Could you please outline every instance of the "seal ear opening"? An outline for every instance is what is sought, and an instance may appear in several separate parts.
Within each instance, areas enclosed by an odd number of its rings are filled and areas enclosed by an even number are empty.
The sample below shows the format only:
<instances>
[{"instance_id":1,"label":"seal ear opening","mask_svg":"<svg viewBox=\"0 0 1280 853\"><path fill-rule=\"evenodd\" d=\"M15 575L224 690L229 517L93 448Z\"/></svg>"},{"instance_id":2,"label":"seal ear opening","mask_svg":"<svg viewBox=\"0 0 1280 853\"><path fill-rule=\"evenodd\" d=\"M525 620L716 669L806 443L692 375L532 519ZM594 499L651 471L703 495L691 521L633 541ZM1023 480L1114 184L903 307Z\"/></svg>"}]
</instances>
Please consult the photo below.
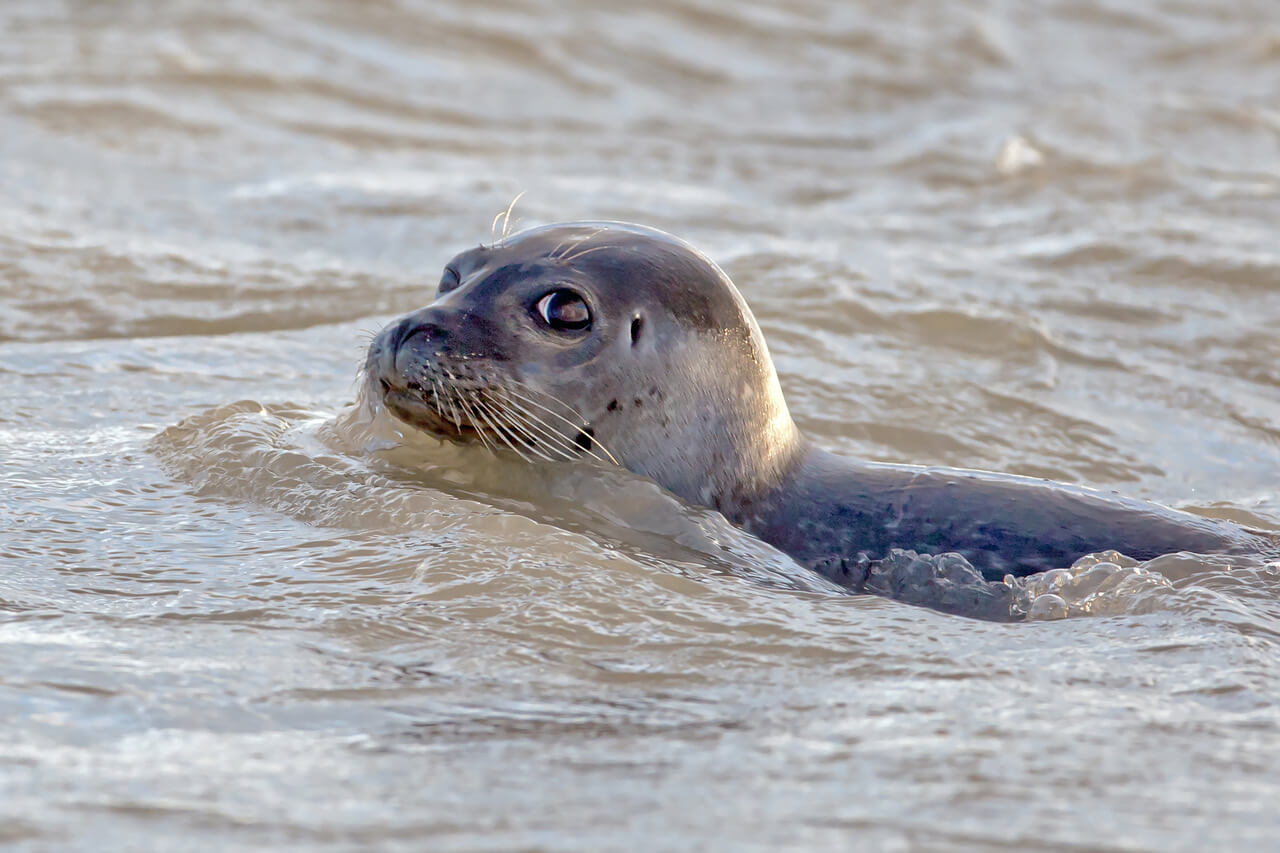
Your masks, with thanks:
<instances>
[{"instance_id":1,"label":"seal ear opening","mask_svg":"<svg viewBox=\"0 0 1280 853\"><path fill-rule=\"evenodd\" d=\"M633 317L630 326L630 332L631 344L634 348L638 341L643 327L643 318L638 314Z\"/></svg>"}]
</instances>

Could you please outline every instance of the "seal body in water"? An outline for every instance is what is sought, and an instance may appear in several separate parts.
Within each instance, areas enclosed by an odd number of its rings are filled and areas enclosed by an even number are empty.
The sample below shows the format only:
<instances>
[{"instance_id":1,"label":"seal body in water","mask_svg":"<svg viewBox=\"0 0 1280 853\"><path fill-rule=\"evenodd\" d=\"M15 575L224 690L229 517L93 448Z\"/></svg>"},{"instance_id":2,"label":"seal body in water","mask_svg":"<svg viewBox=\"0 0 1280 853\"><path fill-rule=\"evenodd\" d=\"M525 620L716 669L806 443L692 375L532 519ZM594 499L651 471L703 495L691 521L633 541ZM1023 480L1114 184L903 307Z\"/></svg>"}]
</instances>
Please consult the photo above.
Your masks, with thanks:
<instances>
[{"instance_id":1,"label":"seal body in water","mask_svg":"<svg viewBox=\"0 0 1280 853\"><path fill-rule=\"evenodd\" d=\"M858 589L868 563L901 548L925 554L960 553L988 579L1065 567L1083 555L1113 548L1140 561L1171 552L1264 553L1278 548L1270 535L1149 503L1043 480L979 471L866 462L826 452L801 435L789 414L762 334L739 292L718 266L687 243L655 229L623 223L593 222L542 226L459 254L446 267L435 302L390 324L373 340L367 355L362 393L408 424L450 439L478 441L533 459L597 458L651 478L687 502L714 508L734 523L836 582Z\"/></svg>"}]
</instances>

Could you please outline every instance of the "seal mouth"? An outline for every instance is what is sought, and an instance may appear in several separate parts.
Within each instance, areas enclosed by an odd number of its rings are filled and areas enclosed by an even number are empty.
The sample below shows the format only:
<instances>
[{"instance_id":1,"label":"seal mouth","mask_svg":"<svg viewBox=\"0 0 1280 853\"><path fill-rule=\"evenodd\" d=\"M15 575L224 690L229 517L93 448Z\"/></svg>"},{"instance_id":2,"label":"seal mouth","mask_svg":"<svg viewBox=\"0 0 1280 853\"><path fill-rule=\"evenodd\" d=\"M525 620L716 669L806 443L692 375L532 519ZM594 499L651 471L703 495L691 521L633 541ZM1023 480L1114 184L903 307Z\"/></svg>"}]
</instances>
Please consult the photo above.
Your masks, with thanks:
<instances>
[{"instance_id":1,"label":"seal mouth","mask_svg":"<svg viewBox=\"0 0 1280 853\"><path fill-rule=\"evenodd\" d=\"M457 410L456 406L444 407L434 391L415 382L409 382L405 388L397 388L384 378L379 378L383 402L397 418L418 429L451 440L471 441L479 438L479 430L468 420L463 420L460 411L456 416L447 409Z\"/></svg>"},{"instance_id":2,"label":"seal mouth","mask_svg":"<svg viewBox=\"0 0 1280 853\"><path fill-rule=\"evenodd\" d=\"M383 404L394 417L414 428L441 438L461 443L480 443L491 449L509 449L529 462L539 459L546 461L569 460L586 456L618 465L617 459L599 442L591 425L572 409L551 396L517 382L512 388L480 378L460 380L449 373L426 384L411 379L402 385L383 376L376 377Z\"/></svg>"}]
</instances>

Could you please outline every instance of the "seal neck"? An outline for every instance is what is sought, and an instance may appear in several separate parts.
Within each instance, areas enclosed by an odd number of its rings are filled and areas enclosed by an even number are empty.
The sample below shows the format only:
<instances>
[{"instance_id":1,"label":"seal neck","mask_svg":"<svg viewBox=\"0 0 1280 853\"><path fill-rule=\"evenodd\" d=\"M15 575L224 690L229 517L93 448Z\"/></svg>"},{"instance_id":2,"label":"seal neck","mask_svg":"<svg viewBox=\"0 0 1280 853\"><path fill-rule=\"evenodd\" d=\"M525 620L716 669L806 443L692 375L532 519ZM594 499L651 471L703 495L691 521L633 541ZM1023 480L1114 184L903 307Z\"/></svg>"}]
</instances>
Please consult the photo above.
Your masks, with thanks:
<instances>
[{"instance_id":1,"label":"seal neck","mask_svg":"<svg viewBox=\"0 0 1280 853\"><path fill-rule=\"evenodd\" d=\"M815 453L821 453L796 426L784 407L774 418L758 426L751 434L746 447L739 449L736 466L724 466L732 470L732 478L726 482L712 484L717 486L709 500L703 495L698 502L718 510L733 523L751 530L753 523L774 516L775 506L783 506L783 496L790 492L797 479L803 477L805 468Z\"/></svg>"},{"instance_id":2,"label":"seal neck","mask_svg":"<svg viewBox=\"0 0 1280 853\"><path fill-rule=\"evenodd\" d=\"M830 533L826 528L831 519L831 504L841 486L857 482L858 460L839 456L817 447L796 428L790 456L767 488L723 512L731 521L803 563L807 563L816 540L826 539ZM835 520L836 525L857 526L852 523L865 514L866 507L858 507L851 519Z\"/></svg>"}]
</instances>

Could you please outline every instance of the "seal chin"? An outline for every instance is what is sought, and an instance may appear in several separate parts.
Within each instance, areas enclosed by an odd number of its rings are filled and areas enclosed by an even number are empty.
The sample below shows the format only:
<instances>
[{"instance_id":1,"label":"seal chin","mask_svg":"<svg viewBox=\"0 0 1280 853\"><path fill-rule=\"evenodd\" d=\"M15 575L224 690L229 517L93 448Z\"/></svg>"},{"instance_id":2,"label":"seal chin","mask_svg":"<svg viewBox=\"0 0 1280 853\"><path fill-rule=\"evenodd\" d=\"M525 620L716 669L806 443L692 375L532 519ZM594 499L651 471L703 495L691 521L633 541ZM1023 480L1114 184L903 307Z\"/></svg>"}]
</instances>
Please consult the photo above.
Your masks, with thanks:
<instances>
[{"instance_id":1,"label":"seal chin","mask_svg":"<svg viewBox=\"0 0 1280 853\"><path fill-rule=\"evenodd\" d=\"M403 422L421 431L427 432L441 438L462 442L472 441L478 437L477 431L469 424L455 422L444 415L419 393L409 389L398 389L381 379L382 402L391 414Z\"/></svg>"}]
</instances>

